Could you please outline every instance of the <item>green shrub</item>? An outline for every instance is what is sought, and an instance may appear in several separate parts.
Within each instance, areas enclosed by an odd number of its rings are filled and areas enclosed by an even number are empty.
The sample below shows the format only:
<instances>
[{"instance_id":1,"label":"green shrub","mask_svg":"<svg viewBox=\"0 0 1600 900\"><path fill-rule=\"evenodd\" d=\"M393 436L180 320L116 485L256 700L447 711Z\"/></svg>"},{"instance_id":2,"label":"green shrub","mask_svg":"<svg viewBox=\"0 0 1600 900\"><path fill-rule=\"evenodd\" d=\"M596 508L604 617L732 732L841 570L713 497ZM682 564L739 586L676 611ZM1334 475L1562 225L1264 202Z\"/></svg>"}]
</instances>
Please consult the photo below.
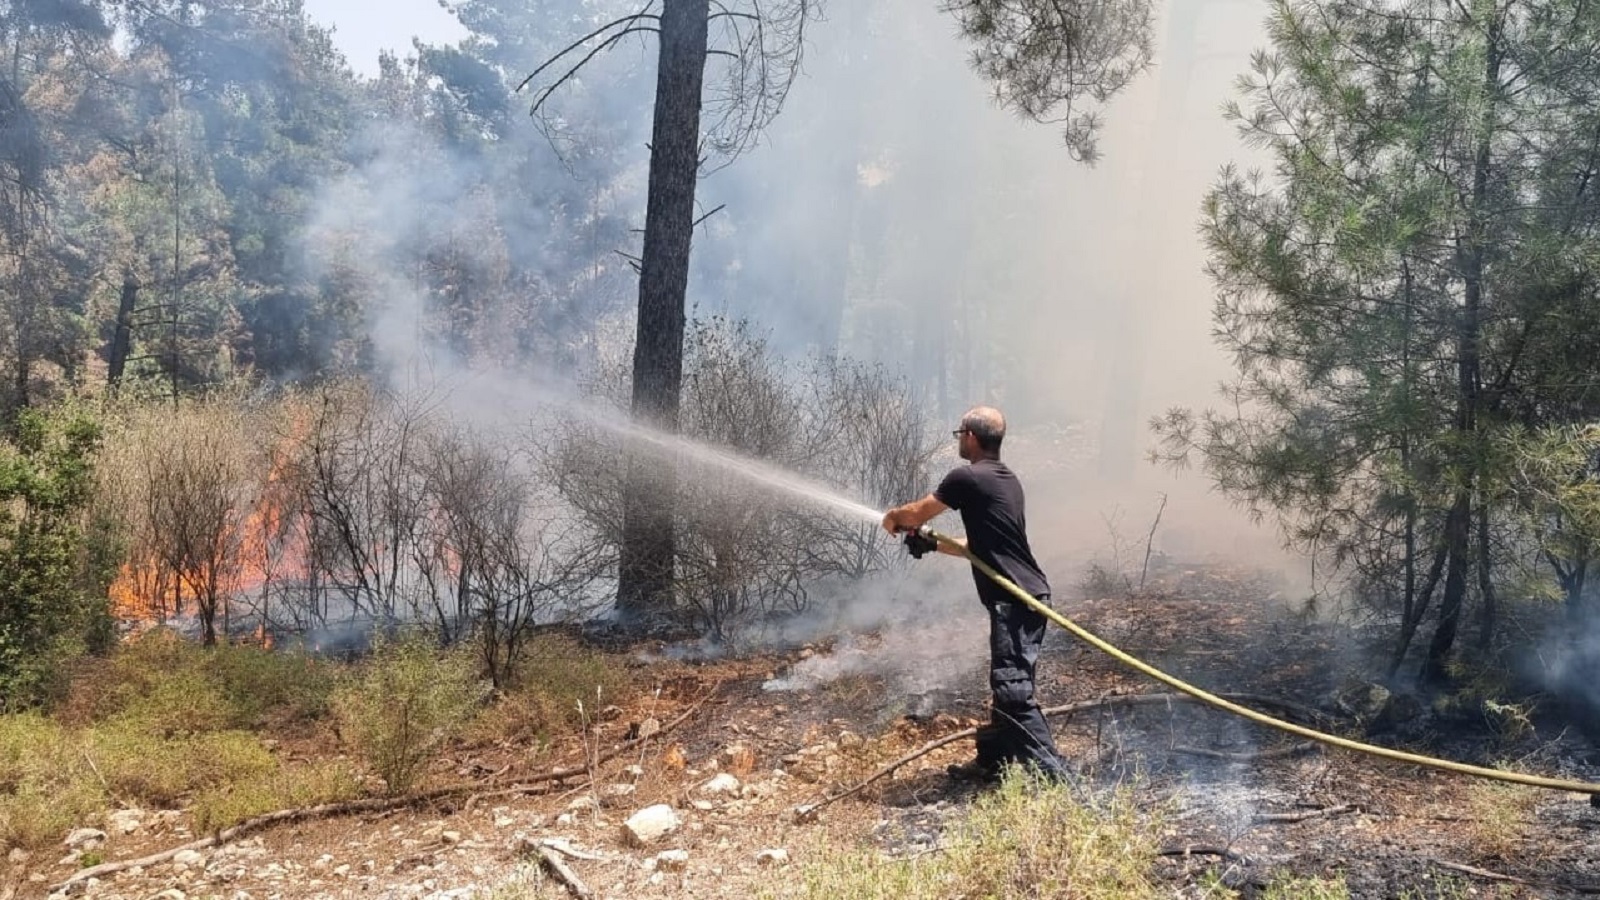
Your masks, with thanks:
<instances>
[{"instance_id":1,"label":"green shrub","mask_svg":"<svg viewBox=\"0 0 1600 900\"><path fill-rule=\"evenodd\" d=\"M999 789L976 800L966 821L953 828L942 853L905 860L888 860L874 853L835 853L802 870L803 896L810 898L881 898L885 900L944 900L948 898L1025 896L1042 900L1088 900L1156 897L1158 892L1148 875L1158 853L1159 815L1140 814L1131 789L1122 789L1093 807L1077 800L1071 787L1045 783L1014 771L1006 776Z\"/></svg>"},{"instance_id":2,"label":"green shrub","mask_svg":"<svg viewBox=\"0 0 1600 900\"><path fill-rule=\"evenodd\" d=\"M412 636L397 642L380 645L364 667L334 692L333 707L342 735L352 742L392 795L410 791L438 750L468 721L487 692L475 676L476 664L469 648L441 654L424 637Z\"/></svg>"},{"instance_id":3,"label":"green shrub","mask_svg":"<svg viewBox=\"0 0 1600 900\"><path fill-rule=\"evenodd\" d=\"M250 646L204 648L166 628L156 628L125 644L109 658L82 665L60 714L67 721L85 724L126 716L144 722L157 733L172 735L261 727L274 721L286 723L316 719L326 715L336 673L334 666L298 653L282 653Z\"/></svg>"},{"instance_id":4,"label":"green shrub","mask_svg":"<svg viewBox=\"0 0 1600 900\"><path fill-rule=\"evenodd\" d=\"M328 713L330 700L335 684L336 669L333 665L299 652L282 652L250 646L218 647L210 655L208 668L214 675L229 703L233 727L260 727L275 718L285 723L321 719Z\"/></svg>"},{"instance_id":5,"label":"green shrub","mask_svg":"<svg viewBox=\"0 0 1600 900\"><path fill-rule=\"evenodd\" d=\"M203 792L196 798L192 808L196 829L202 833L213 833L266 813L289 808L299 808L354 799L360 795L359 780L350 766L343 762L335 761L288 769L279 769L255 779L223 785Z\"/></svg>"},{"instance_id":6,"label":"green shrub","mask_svg":"<svg viewBox=\"0 0 1600 900\"><path fill-rule=\"evenodd\" d=\"M72 828L83 825L104 808L104 793L89 780L79 779L42 788L31 783L16 791L0 795L0 846L39 849L59 844Z\"/></svg>"},{"instance_id":7,"label":"green shrub","mask_svg":"<svg viewBox=\"0 0 1600 900\"><path fill-rule=\"evenodd\" d=\"M222 731L233 725L232 711L220 687L212 681L198 667L182 667L149 684L143 693L129 698L120 712L107 720L123 728L142 731L158 737L178 737Z\"/></svg>"},{"instance_id":8,"label":"green shrub","mask_svg":"<svg viewBox=\"0 0 1600 900\"><path fill-rule=\"evenodd\" d=\"M119 801L167 808L207 788L261 779L277 769L277 762L253 734L234 731L217 732L178 738L164 738L135 723L117 722L88 731L85 750L108 791Z\"/></svg>"},{"instance_id":9,"label":"green shrub","mask_svg":"<svg viewBox=\"0 0 1600 900\"><path fill-rule=\"evenodd\" d=\"M83 652L103 650L111 638L109 604L87 525L95 481L91 469L101 438L101 427L86 410L68 405L51 412L21 410L0 446L0 710L15 711L44 703L58 696L68 662Z\"/></svg>"},{"instance_id":10,"label":"green shrub","mask_svg":"<svg viewBox=\"0 0 1600 900\"><path fill-rule=\"evenodd\" d=\"M36 848L60 841L70 828L81 825L105 804L105 793L70 734L59 725L33 713L0 717L0 846Z\"/></svg>"},{"instance_id":11,"label":"green shrub","mask_svg":"<svg viewBox=\"0 0 1600 900\"><path fill-rule=\"evenodd\" d=\"M534 637L523 652L508 691L495 703L481 711L472 724L470 735L473 739L494 742L528 742L548 739L553 735L582 728L584 715L579 705L592 717L599 707L624 701L632 688L626 669L606 656L565 635L545 634Z\"/></svg>"}]
</instances>

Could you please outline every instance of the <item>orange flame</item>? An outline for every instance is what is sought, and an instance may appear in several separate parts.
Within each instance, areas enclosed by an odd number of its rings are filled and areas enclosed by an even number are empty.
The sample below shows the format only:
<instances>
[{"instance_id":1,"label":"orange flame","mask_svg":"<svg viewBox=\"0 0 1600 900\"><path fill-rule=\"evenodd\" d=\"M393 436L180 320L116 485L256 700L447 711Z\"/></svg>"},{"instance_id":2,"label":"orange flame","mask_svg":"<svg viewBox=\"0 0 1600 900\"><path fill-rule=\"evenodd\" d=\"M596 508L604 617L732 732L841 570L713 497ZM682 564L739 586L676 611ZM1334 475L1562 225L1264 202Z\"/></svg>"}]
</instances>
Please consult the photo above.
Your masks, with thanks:
<instances>
[{"instance_id":1,"label":"orange flame","mask_svg":"<svg viewBox=\"0 0 1600 900\"><path fill-rule=\"evenodd\" d=\"M236 559L229 562L233 575L223 578L220 586L224 604L258 591L273 581L304 576L307 570L304 531L296 525L297 512L286 509L284 484L292 454L307 438L310 421L298 416L289 436L275 448L264 488L242 522L222 537L222 546L235 548ZM195 608L197 596L194 586L203 582L199 571L176 571L151 554L148 558L126 560L108 591L113 615L119 619L146 622L186 615ZM270 647L270 639L262 626L256 638Z\"/></svg>"}]
</instances>

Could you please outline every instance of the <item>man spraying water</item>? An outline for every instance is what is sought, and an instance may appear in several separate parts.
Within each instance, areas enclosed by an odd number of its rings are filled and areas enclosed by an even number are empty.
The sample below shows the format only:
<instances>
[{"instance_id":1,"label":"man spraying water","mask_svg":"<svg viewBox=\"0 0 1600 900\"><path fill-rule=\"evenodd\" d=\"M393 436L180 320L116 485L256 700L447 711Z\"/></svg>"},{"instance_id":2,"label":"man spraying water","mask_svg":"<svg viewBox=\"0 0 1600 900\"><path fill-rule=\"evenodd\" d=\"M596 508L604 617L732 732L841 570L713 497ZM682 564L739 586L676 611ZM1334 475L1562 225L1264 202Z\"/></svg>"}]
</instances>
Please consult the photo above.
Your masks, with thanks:
<instances>
[{"instance_id":1,"label":"man spraying water","mask_svg":"<svg viewBox=\"0 0 1600 900\"><path fill-rule=\"evenodd\" d=\"M973 555L1046 604L1051 587L1033 556L1026 535L1023 489L1016 475L999 459L1006 421L998 410L979 406L967 412L953 435L958 439L960 457L969 462L950 471L931 495L887 511L881 525L892 534L915 532L940 513L952 508L959 512L967 535L963 542ZM990 724L978 730L976 760L948 769L954 777L993 780L1005 764L1032 766L1047 777L1066 778L1066 769L1035 697L1036 665L1047 621L1044 616L1011 598L1005 591L973 566L977 592L990 617L990 684L992 695ZM961 556L957 547L939 547L943 553Z\"/></svg>"}]
</instances>

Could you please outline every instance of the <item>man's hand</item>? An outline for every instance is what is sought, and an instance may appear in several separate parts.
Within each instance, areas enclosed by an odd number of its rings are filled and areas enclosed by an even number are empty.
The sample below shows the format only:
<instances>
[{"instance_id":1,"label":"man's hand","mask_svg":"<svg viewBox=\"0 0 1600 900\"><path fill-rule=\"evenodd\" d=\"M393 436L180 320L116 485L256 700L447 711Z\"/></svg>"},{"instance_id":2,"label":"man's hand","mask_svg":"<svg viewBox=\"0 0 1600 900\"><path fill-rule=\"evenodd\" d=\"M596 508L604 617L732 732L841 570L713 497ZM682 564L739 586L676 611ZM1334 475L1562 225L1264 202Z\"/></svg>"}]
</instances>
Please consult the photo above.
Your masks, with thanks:
<instances>
[{"instance_id":1,"label":"man's hand","mask_svg":"<svg viewBox=\"0 0 1600 900\"><path fill-rule=\"evenodd\" d=\"M882 526L889 534L896 534L908 531L913 531L949 508L930 494L923 498L890 510L885 515L882 521Z\"/></svg>"}]
</instances>

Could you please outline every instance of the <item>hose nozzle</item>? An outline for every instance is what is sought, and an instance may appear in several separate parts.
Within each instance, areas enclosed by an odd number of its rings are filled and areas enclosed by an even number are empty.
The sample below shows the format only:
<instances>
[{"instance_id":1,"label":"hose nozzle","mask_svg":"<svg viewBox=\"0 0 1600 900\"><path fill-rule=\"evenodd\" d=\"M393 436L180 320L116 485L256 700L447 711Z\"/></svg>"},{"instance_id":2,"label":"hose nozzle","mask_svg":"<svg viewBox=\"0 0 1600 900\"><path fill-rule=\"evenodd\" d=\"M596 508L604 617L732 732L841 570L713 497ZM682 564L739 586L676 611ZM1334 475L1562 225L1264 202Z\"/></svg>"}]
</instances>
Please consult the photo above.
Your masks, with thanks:
<instances>
[{"instance_id":1,"label":"hose nozzle","mask_svg":"<svg viewBox=\"0 0 1600 900\"><path fill-rule=\"evenodd\" d=\"M903 543L912 557L918 559L931 552L936 552L938 548L937 540L933 538L927 527L923 526L917 529L904 531Z\"/></svg>"}]
</instances>

